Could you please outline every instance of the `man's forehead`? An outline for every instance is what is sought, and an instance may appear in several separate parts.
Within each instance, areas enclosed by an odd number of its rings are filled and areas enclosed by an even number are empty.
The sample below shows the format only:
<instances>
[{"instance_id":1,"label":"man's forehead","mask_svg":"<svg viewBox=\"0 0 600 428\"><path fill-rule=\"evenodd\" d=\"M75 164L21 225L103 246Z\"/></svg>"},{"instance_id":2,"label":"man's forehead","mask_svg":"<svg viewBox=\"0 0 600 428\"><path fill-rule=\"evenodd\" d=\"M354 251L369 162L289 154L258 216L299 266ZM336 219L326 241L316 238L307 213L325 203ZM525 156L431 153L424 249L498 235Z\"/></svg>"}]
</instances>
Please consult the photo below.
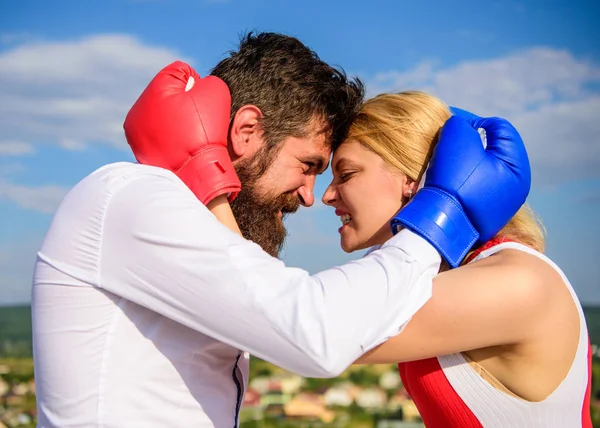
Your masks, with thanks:
<instances>
[{"instance_id":1,"label":"man's forehead","mask_svg":"<svg viewBox=\"0 0 600 428\"><path fill-rule=\"evenodd\" d=\"M329 132L317 132L312 134L308 137L311 141L312 144L308 145L314 154L324 158L328 161L332 154L332 147L331 136Z\"/></svg>"},{"instance_id":2,"label":"man's forehead","mask_svg":"<svg viewBox=\"0 0 600 428\"><path fill-rule=\"evenodd\" d=\"M327 141L321 136L307 136L307 137L288 140L288 143L289 153L300 161L307 164L314 165L318 170L323 171L328 167L331 155L331 148Z\"/></svg>"}]
</instances>

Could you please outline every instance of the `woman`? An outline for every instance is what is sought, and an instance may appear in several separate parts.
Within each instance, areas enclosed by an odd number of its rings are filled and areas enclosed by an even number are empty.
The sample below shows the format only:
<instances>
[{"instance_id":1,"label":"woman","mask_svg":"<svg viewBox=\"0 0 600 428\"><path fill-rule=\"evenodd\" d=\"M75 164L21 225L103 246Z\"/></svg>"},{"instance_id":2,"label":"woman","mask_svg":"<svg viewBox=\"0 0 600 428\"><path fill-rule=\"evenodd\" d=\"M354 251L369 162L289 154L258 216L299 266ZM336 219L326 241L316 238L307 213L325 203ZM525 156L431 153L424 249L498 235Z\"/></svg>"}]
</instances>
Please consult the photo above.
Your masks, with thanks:
<instances>
[{"instance_id":1,"label":"woman","mask_svg":"<svg viewBox=\"0 0 600 428\"><path fill-rule=\"evenodd\" d=\"M433 296L398 335L364 355L357 364L399 363L400 374L427 427L571 427L578 426L591 427L589 398L591 349L581 306L566 277L554 263L544 256L544 233L532 213L525 205L495 238L473 252L459 268L450 270L444 267L434 282ZM379 95L365 103L346 140L336 149L332 160L333 180L322 197L324 203L335 208L343 223L339 231L343 250L351 252L378 246L391 237L390 219L416 193L442 126L451 114L447 106L434 97L418 92ZM239 233L226 202L210 207L219 220Z\"/></svg>"},{"instance_id":2,"label":"woman","mask_svg":"<svg viewBox=\"0 0 600 428\"><path fill-rule=\"evenodd\" d=\"M591 382L591 352L584 315L577 297L568 280L559 268L544 255L544 233L532 212L525 205L496 237L471 253L461 267L451 270L444 269L435 280L433 296L412 319L401 333L364 355L357 363L398 363L399 370L404 384L419 410L427 427L591 427L589 393ZM382 244L391 237L390 219L417 191L440 129L451 114L447 106L434 97L418 92L379 95L365 103L346 140L335 150L332 162L333 178L323 197L323 202L334 208L341 219L340 237L342 250L351 252Z\"/></svg>"}]
</instances>

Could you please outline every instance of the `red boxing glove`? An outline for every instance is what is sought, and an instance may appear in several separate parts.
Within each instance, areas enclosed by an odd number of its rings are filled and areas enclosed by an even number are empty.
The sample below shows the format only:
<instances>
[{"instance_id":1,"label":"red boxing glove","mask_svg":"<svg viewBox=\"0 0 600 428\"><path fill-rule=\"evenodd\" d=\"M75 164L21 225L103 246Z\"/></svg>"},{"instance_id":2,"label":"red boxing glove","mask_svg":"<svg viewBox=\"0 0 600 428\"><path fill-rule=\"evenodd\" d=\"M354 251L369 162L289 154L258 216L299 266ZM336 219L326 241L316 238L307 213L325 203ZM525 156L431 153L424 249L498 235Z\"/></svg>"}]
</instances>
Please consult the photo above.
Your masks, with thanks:
<instances>
[{"instance_id":1,"label":"red boxing glove","mask_svg":"<svg viewBox=\"0 0 600 428\"><path fill-rule=\"evenodd\" d=\"M123 125L126 138L138 162L171 170L178 176L205 205L217 196L227 193L230 202L234 200L241 189L241 184L227 150L227 145L231 105L231 95L226 83L213 75L202 79L190 65L177 60L160 71L150 83L129 111Z\"/></svg>"}]
</instances>

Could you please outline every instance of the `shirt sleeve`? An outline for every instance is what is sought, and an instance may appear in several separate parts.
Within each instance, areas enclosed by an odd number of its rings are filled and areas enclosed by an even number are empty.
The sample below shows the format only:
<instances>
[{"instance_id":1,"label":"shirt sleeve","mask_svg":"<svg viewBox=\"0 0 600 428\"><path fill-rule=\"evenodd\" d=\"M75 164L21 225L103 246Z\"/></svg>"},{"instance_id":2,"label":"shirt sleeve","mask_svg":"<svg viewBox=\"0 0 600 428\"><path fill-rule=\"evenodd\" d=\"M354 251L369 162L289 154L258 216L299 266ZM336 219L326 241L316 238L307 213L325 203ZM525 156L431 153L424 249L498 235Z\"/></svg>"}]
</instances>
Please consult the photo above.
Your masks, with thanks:
<instances>
[{"instance_id":1,"label":"shirt sleeve","mask_svg":"<svg viewBox=\"0 0 600 428\"><path fill-rule=\"evenodd\" d=\"M441 260L437 251L419 236L404 230L364 258L311 275L303 269L285 266L283 262L268 255L259 246L226 229L192 194L183 184L160 176L148 176L133 180L112 196L104 215L98 286L202 333L268 361L287 370L309 377L333 377L340 374L365 352L397 333L431 296L433 277L437 274Z\"/></svg>"}]
</instances>

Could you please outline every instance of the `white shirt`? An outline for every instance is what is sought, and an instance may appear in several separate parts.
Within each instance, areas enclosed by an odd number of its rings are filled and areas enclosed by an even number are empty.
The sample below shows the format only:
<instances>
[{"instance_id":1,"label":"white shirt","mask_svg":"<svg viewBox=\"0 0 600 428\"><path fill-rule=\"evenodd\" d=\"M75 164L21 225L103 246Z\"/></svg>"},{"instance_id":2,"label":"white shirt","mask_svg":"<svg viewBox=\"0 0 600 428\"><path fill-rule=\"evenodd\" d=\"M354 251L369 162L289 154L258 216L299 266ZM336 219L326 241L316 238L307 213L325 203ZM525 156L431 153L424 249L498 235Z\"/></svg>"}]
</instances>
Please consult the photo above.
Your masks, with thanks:
<instances>
[{"instance_id":1,"label":"white shirt","mask_svg":"<svg viewBox=\"0 0 600 428\"><path fill-rule=\"evenodd\" d=\"M115 163L99 169L74 186L57 211L40 250L35 267L32 299L35 376L40 427L162 427L204 427L235 428L248 379L248 353L307 377L334 377L342 372L362 354L397 333L431 296L432 280L439 270L440 256L426 241L405 229L377 250L362 259L312 275L302 269L287 267L260 247L225 228L174 174L162 169L131 163Z\"/></svg>"}]
</instances>

